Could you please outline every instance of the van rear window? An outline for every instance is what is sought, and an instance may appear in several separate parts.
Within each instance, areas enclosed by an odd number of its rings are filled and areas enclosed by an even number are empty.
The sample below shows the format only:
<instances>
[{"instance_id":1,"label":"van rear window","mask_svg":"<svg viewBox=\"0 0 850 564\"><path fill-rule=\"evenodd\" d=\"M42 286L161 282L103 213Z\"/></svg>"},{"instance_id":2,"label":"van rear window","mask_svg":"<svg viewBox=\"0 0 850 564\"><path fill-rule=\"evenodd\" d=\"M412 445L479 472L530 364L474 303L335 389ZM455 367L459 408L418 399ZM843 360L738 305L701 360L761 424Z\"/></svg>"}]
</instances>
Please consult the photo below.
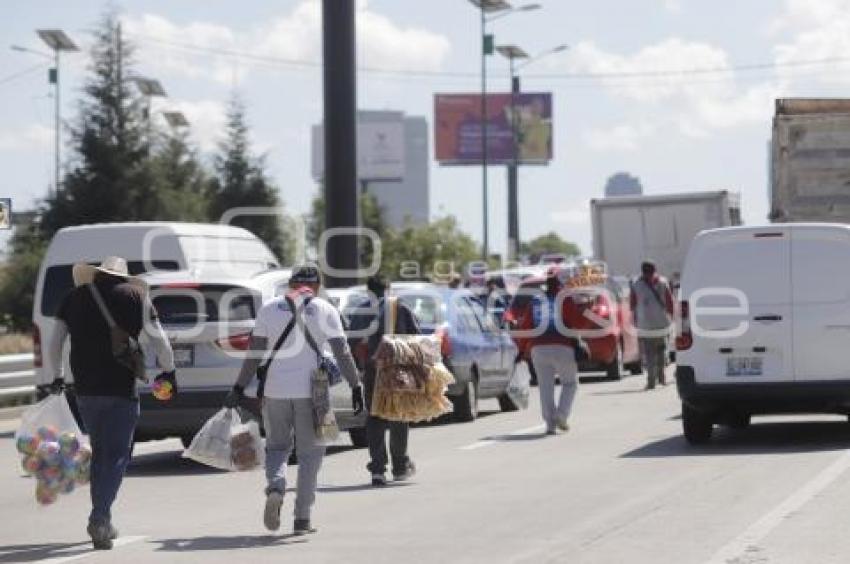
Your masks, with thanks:
<instances>
[{"instance_id":1,"label":"van rear window","mask_svg":"<svg viewBox=\"0 0 850 564\"><path fill-rule=\"evenodd\" d=\"M257 306L261 298L247 289L238 286L220 285L202 285L196 288L152 288L151 297L161 322L166 325L189 325L204 322L246 321L255 319Z\"/></svg>"},{"instance_id":2,"label":"van rear window","mask_svg":"<svg viewBox=\"0 0 850 564\"><path fill-rule=\"evenodd\" d=\"M41 314L47 317L54 317L63 298L74 286L72 272L73 265L56 265L48 268L45 274L41 300ZM175 261L152 261L150 264L157 270L175 271L179 269L179 264ZM128 270L131 275L137 275L145 273L145 261L128 261Z\"/></svg>"}]
</instances>

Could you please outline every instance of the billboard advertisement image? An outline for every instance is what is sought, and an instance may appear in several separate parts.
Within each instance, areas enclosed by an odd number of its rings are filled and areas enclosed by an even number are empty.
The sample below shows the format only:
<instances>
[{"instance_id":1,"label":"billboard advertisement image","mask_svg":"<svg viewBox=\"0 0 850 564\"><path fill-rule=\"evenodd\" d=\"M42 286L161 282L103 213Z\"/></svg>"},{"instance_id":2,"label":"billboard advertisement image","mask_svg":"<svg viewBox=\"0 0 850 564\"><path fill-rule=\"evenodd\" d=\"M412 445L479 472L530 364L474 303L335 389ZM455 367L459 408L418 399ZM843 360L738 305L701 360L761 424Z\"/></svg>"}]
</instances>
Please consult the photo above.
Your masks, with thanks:
<instances>
[{"instance_id":1,"label":"billboard advertisement image","mask_svg":"<svg viewBox=\"0 0 850 564\"><path fill-rule=\"evenodd\" d=\"M552 119L553 107L551 93L524 93L513 95L509 93L487 94L487 161L491 164L510 164L516 157L520 164L547 164L553 156ZM482 156L481 98L479 94L436 94L435 99L435 128L436 158L442 165L472 165L481 164ZM514 111L517 134L517 143L515 148L513 130Z\"/></svg>"}]
</instances>

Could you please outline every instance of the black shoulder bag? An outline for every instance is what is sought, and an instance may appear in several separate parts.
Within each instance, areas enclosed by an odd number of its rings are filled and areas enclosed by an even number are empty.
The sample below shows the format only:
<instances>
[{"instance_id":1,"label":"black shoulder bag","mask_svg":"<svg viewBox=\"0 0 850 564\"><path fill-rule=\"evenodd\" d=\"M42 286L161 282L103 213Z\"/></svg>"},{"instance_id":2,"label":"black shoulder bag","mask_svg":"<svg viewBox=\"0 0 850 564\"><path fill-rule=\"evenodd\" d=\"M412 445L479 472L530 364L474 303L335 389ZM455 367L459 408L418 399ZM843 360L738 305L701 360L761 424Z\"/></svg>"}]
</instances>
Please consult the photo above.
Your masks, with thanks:
<instances>
[{"instance_id":1,"label":"black shoulder bag","mask_svg":"<svg viewBox=\"0 0 850 564\"><path fill-rule=\"evenodd\" d=\"M134 378L147 382L144 353L138 340L118 325L105 303L99 291L94 284L90 284L89 288L94 299L107 323L110 330L111 349L114 360L120 365L129 370Z\"/></svg>"}]
</instances>

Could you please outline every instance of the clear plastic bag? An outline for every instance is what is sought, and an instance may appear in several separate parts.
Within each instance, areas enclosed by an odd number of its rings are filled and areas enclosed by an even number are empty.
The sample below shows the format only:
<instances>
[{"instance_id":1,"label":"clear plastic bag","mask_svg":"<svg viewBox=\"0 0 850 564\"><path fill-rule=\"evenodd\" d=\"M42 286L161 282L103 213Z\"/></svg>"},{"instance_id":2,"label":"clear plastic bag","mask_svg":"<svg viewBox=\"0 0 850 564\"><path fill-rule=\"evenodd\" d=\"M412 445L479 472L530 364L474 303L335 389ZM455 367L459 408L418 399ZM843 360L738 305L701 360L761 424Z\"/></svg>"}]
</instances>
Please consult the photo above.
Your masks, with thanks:
<instances>
[{"instance_id":1,"label":"clear plastic bag","mask_svg":"<svg viewBox=\"0 0 850 564\"><path fill-rule=\"evenodd\" d=\"M263 466L265 461L265 451L257 422L252 420L243 423L239 413L234 409L223 408L207 421L184 452L184 457L215 468L228 471L247 471Z\"/></svg>"},{"instance_id":2,"label":"clear plastic bag","mask_svg":"<svg viewBox=\"0 0 850 564\"><path fill-rule=\"evenodd\" d=\"M507 395L516 407L523 410L527 409L529 404L530 388L530 373L528 364L524 362L515 364L513 374L506 391Z\"/></svg>"},{"instance_id":3,"label":"clear plastic bag","mask_svg":"<svg viewBox=\"0 0 850 564\"><path fill-rule=\"evenodd\" d=\"M36 501L42 505L49 505L55 502L60 494L68 494L74 491L77 486L88 484L90 477L91 449L88 437L79 428L64 394L52 394L23 412L21 424L15 434L16 447L22 458L21 462L24 473L36 478Z\"/></svg>"}]
</instances>

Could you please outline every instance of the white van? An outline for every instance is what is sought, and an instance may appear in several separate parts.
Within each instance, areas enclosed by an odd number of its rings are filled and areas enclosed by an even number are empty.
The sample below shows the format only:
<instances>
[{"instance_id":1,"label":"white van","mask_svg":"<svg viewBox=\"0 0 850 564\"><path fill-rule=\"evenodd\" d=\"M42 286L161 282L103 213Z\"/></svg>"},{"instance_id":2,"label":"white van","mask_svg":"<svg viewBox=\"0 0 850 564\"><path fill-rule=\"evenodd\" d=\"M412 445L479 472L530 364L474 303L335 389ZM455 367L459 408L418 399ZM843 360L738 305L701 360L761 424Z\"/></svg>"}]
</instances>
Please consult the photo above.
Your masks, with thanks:
<instances>
[{"instance_id":1,"label":"white van","mask_svg":"<svg viewBox=\"0 0 850 564\"><path fill-rule=\"evenodd\" d=\"M33 328L35 347L35 382L38 387L49 384L49 371L43 366L40 347L41 337L49 335L52 330L56 311L66 293L73 287L72 266L79 261L97 264L106 256L114 255L126 258L130 273L134 275L157 271L187 271L222 276L235 272L242 277L279 266L278 261L265 244L247 230L229 225L165 222L133 222L74 226L59 230L52 239L40 268L34 295ZM65 376L70 379L69 370Z\"/></svg>"},{"instance_id":2,"label":"white van","mask_svg":"<svg viewBox=\"0 0 850 564\"><path fill-rule=\"evenodd\" d=\"M850 226L835 224L778 224L760 227L726 228L701 232L694 241L687 256L681 284L681 326L677 342L678 355L677 386L682 402L684 435L691 444L708 442L716 422L742 428L748 425L752 415L783 413L825 413L850 414Z\"/></svg>"}]
</instances>

